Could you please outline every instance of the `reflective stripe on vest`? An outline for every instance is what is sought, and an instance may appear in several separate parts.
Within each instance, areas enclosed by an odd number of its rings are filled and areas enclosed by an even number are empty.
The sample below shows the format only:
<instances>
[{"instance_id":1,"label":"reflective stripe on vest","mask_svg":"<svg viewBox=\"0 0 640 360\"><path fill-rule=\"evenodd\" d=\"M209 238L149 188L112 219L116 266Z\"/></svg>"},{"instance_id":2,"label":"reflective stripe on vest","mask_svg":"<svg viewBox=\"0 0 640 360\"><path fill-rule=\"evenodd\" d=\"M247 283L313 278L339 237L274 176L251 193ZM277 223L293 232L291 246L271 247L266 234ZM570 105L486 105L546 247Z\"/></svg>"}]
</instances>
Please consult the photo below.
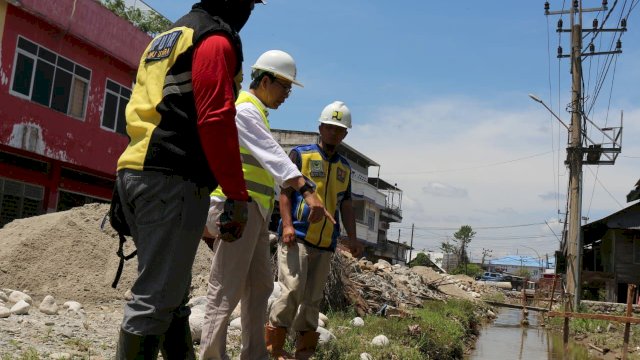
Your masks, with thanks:
<instances>
[{"instance_id":1,"label":"reflective stripe on vest","mask_svg":"<svg viewBox=\"0 0 640 360\"><path fill-rule=\"evenodd\" d=\"M240 152L244 177L249 195L263 208L269 210L273 207L275 192L274 188L275 182L273 178L267 171L263 169L261 165L248 149L241 146ZM253 104L260 112L263 121L268 130L270 129L269 123L266 114L266 109L254 96L242 90L236 102L236 106L242 103L249 102ZM220 197L224 196L220 186L210 195Z\"/></svg>"}]
</instances>

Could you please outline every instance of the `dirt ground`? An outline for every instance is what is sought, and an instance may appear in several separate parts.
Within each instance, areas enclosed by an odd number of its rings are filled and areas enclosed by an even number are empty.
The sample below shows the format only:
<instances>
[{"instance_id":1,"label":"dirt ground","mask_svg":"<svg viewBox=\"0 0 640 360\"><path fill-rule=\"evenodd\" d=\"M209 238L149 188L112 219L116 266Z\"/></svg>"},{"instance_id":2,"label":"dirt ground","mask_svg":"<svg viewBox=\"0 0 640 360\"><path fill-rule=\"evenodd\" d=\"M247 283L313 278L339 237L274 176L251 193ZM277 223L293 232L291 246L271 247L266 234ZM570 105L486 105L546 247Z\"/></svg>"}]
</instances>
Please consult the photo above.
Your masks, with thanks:
<instances>
[{"instance_id":1,"label":"dirt ground","mask_svg":"<svg viewBox=\"0 0 640 360\"><path fill-rule=\"evenodd\" d=\"M0 320L0 358L9 359L35 350L41 359L70 357L76 359L110 359L114 357L116 340L124 304L124 294L131 287L136 271L137 263L136 258L126 262L117 290L111 287L118 264L118 258L115 253L118 246L118 237L108 224L103 232L100 227L104 215L108 210L108 205L90 204L67 211L13 221L0 230L0 287L8 295L9 290L19 290L33 297L33 304L28 315L14 315ZM198 251L193 268L192 296L204 295L211 261L211 253L203 243ZM86 313L82 316L61 310L58 315L46 315L37 310L45 295L52 295L60 307L67 301L77 301L83 305ZM129 247L124 253L131 252Z\"/></svg>"}]
</instances>

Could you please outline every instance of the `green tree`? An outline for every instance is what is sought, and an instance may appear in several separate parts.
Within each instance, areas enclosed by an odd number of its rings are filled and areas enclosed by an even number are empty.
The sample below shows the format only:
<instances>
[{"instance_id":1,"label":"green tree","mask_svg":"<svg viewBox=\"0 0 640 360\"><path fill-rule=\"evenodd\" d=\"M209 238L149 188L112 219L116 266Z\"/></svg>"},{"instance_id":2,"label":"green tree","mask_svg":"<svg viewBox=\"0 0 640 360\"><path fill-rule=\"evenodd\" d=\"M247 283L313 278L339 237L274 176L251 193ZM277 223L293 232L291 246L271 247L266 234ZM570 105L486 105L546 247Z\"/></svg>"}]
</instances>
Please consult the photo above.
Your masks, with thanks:
<instances>
[{"instance_id":1,"label":"green tree","mask_svg":"<svg viewBox=\"0 0 640 360\"><path fill-rule=\"evenodd\" d=\"M432 263L431 262L429 255L422 252L418 253L414 259L409 262L409 267L418 266L428 266Z\"/></svg>"},{"instance_id":2,"label":"green tree","mask_svg":"<svg viewBox=\"0 0 640 360\"><path fill-rule=\"evenodd\" d=\"M166 18L154 11L143 11L132 6L128 7L123 0L103 0L103 2L106 7L117 15L129 21L141 30L152 36L154 36L169 29L172 23Z\"/></svg>"},{"instance_id":3,"label":"green tree","mask_svg":"<svg viewBox=\"0 0 640 360\"><path fill-rule=\"evenodd\" d=\"M455 254L458 259L458 266L462 265L466 266L469 261L469 258L467 254L467 249L468 245L476 234L469 225L463 225L458 231L453 234L453 244L448 242L443 242L440 247L442 251L448 254Z\"/></svg>"},{"instance_id":4,"label":"green tree","mask_svg":"<svg viewBox=\"0 0 640 360\"><path fill-rule=\"evenodd\" d=\"M461 264L450 273L453 274L463 274L471 277L474 278L479 275L483 273L482 269L479 265L475 264Z\"/></svg>"}]
</instances>

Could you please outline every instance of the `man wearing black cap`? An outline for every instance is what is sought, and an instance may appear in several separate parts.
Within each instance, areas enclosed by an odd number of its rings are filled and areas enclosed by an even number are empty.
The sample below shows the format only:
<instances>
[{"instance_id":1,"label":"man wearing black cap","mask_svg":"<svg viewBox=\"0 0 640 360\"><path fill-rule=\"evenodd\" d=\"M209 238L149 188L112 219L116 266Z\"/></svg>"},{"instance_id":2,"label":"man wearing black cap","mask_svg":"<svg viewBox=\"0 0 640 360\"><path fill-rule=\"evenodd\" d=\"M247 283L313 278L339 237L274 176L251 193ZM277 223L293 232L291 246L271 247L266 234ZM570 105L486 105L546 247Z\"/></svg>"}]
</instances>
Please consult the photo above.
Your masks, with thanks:
<instances>
[{"instance_id":1,"label":"man wearing black cap","mask_svg":"<svg viewBox=\"0 0 640 360\"><path fill-rule=\"evenodd\" d=\"M222 229L233 237L241 237L246 221L248 194L243 177L235 117L234 102L238 95L242 78L242 47L238 33L245 24L258 0L202 0L168 30L154 38L142 56L130 102L126 108L127 130L130 142L118 161L116 187L126 220L138 252L138 277L131 288L132 298L125 306L116 359L156 359L160 350L165 360L195 359L188 319L190 311L186 304L191 278L191 269L207 217L210 192L220 185L230 205L226 207L228 224Z\"/></svg>"}]
</instances>

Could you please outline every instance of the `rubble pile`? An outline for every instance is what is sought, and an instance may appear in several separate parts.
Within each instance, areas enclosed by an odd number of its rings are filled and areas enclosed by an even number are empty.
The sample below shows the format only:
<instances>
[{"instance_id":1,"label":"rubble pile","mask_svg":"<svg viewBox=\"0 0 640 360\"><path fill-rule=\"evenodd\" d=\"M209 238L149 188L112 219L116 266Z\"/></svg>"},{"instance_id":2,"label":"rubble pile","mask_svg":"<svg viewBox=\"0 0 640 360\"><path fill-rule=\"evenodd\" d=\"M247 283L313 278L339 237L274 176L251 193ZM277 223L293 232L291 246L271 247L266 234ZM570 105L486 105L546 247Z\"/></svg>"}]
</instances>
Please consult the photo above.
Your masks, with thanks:
<instances>
[{"instance_id":1,"label":"rubble pile","mask_svg":"<svg viewBox=\"0 0 640 360\"><path fill-rule=\"evenodd\" d=\"M469 279L469 283L452 276L439 274L427 267L419 267L409 268L399 265L392 265L383 260L373 263L365 259L355 259L347 252L338 250L333 259L330 273L324 296L323 309L343 309L351 305L360 316L375 313L380 313L393 308L399 309L421 307L423 302L428 299L443 301L452 297L472 300L480 297L480 293L472 288L473 280Z\"/></svg>"}]
</instances>

